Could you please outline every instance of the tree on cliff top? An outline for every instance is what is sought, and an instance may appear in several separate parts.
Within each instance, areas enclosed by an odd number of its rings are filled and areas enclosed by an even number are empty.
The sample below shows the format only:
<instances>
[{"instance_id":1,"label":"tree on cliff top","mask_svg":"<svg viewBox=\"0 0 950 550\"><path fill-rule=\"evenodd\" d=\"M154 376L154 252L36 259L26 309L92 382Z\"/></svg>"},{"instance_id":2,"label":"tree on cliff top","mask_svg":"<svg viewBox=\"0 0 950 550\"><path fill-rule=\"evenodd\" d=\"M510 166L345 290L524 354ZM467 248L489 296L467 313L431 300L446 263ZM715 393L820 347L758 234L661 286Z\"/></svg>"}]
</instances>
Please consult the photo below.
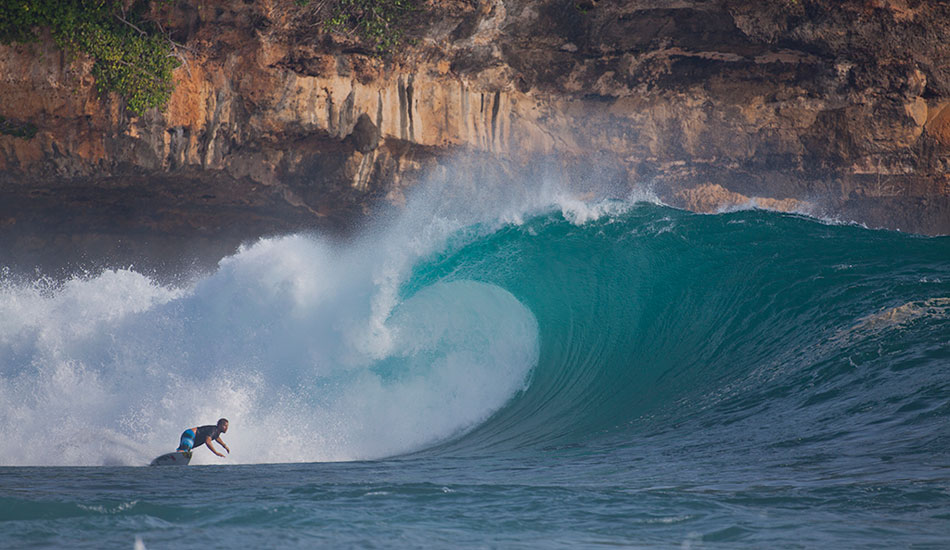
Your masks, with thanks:
<instances>
[{"instance_id":1,"label":"tree on cliff top","mask_svg":"<svg viewBox=\"0 0 950 550\"><path fill-rule=\"evenodd\" d=\"M144 15L149 7L151 0L0 0L0 42L7 43L36 41L38 29L47 29L59 47L72 54L81 53L88 55L94 60L92 71L99 93L114 92L125 98L128 110L137 116L154 107L164 107L174 88L172 72L180 64L173 54L174 45L161 31L160 27L144 19Z\"/></svg>"}]
</instances>

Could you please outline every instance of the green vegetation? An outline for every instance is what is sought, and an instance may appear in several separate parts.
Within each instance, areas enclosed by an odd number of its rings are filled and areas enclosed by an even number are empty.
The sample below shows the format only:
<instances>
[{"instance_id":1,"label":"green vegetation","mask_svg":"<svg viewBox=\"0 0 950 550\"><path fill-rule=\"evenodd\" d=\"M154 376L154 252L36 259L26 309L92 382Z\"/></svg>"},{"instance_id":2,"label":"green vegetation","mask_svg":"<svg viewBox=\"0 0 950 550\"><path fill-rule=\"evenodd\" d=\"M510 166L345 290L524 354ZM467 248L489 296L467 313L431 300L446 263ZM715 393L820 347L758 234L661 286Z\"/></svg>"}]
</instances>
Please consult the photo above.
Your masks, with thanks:
<instances>
[{"instance_id":1,"label":"green vegetation","mask_svg":"<svg viewBox=\"0 0 950 550\"><path fill-rule=\"evenodd\" d=\"M180 63L173 55L173 44L158 28L143 17L149 5L149 0L136 0L130 3L122 0L0 0L0 43L37 41L36 31L47 28L58 46L70 53L85 53L95 61L92 70L99 93L114 91L126 99L128 110L137 116L153 107L164 107L174 88L172 72Z\"/></svg>"},{"instance_id":2,"label":"green vegetation","mask_svg":"<svg viewBox=\"0 0 950 550\"><path fill-rule=\"evenodd\" d=\"M393 52L402 43L405 16L416 10L416 0L338 0L331 9L329 16L325 23L325 28L329 31L356 34L366 41L372 44L378 54ZM297 0L305 2L310 0Z\"/></svg>"},{"instance_id":3,"label":"green vegetation","mask_svg":"<svg viewBox=\"0 0 950 550\"><path fill-rule=\"evenodd\" d=\"M586 14L596 6L597 0L576 0L573 5L576 11L582 14Z\"/></svg>"},{"instance_id":4,"label":"green vegetation","mask_svg":"<svg viewBox=\"0 0 950 550\"><path fill-rule=\"evenodd\" d=\"M0 116L0 134L27 139L32 139L36 134L38 129L34 124L27 122L22 122L13 120Z\"/></svg>"}]
</instances>

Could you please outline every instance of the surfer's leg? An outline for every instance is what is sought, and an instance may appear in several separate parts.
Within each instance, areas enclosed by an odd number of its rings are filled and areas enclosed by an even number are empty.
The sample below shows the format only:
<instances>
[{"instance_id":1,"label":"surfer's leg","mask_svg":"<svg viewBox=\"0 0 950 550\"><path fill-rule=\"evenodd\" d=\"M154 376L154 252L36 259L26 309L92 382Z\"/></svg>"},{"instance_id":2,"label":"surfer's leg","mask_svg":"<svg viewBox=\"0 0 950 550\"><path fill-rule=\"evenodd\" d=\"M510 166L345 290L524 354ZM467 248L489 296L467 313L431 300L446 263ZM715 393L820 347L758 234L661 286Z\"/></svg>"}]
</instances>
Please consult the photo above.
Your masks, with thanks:
<instances>
[{"instance_id":1,"label":"surfer's leg","mask_svg":"<svg viewBox=\"0 0 950 550\"><path fill-rule=\"evenodd\" d=\"M180 444L177 450L180 451L190 451L194 445L194 441L195 433L192 429L188 429L182 433L181 437Z\"/></svg>"}]
</instances>

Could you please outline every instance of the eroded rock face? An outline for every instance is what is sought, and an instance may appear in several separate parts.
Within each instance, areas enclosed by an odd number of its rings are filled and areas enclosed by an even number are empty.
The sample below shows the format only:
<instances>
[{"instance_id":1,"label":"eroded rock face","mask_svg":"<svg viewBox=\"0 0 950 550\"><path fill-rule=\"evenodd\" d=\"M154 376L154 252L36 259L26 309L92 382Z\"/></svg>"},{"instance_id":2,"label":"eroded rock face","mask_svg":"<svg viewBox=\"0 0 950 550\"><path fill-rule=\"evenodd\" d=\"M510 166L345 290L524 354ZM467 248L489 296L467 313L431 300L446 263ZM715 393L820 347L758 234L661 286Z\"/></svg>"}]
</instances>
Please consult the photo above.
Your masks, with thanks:
<instances>
[{"instance_id":1,"label":"eroded rock face","mask_svg":"<svg viewBox=\"0 0 950 550\"><path fill-rule=\"evenodd\" d=\"M0 47L0 116L35 125L33 138L0 135L0 184L9 201L1 214L7 236L23 216L8 205L29 209L31 195L61 188L95 190L94 196L122 197L116 182L129 177L163 214L146 218L139 226L155 234L215 232L186 221L218 208L222 227L239 226L248 212L259 212L254 231L344 225L380 197L395 200L428 170L465 151L492 155L511 172L540 158L556 158L566 178L594 167L631 186L648 185L671 204L709 210L747 196L764 205L810 204L816 214L842 215L873 225L927 233L950 233L950 40L950 5L910 0L621 1L467 0L428 3L407 22L408 45L391 57L379 58L350 37L325 35L314 11L289 1L176 3L158 8L173 37L187 45L168 108L131 119L118 98L97 98L88 59L69 59L49 43ZM97 201L43 202L61 226ZM190 183L170 194L152 182L179 176ZM284 210L270 218L263 210Z\"/></svg>"}]
</instances>

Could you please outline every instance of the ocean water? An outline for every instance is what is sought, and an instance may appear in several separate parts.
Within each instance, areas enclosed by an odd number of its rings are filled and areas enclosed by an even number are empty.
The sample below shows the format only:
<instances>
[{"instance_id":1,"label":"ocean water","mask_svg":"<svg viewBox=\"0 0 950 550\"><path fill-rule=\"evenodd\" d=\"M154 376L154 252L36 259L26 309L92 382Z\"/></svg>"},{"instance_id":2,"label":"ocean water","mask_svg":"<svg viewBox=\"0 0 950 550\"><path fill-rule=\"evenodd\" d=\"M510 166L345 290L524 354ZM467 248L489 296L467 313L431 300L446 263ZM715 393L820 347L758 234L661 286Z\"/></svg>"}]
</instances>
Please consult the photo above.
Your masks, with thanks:
<instances>
[{"instance_id":1,"label":"ocean water","mask_svg":"<svg viewBox=\"0 0 950 550\"><path fill-rule=\"evenodd\" d=\"M420 188L400 207L345 243L305 234L261 240L224 259L213 273L192 274L171 285L129 269L106 270L62 280L2 276L0 301L0 548L350 547L943 548L950 546L950 238L917 236L750 208L707 216L664 207L648 195L573 194L555 186L453 181ZM183 428L228 417L230 455L223 460L200 448L187 468L147 468L151 458L173 449Z\"/></svg>"}]
</instances>

